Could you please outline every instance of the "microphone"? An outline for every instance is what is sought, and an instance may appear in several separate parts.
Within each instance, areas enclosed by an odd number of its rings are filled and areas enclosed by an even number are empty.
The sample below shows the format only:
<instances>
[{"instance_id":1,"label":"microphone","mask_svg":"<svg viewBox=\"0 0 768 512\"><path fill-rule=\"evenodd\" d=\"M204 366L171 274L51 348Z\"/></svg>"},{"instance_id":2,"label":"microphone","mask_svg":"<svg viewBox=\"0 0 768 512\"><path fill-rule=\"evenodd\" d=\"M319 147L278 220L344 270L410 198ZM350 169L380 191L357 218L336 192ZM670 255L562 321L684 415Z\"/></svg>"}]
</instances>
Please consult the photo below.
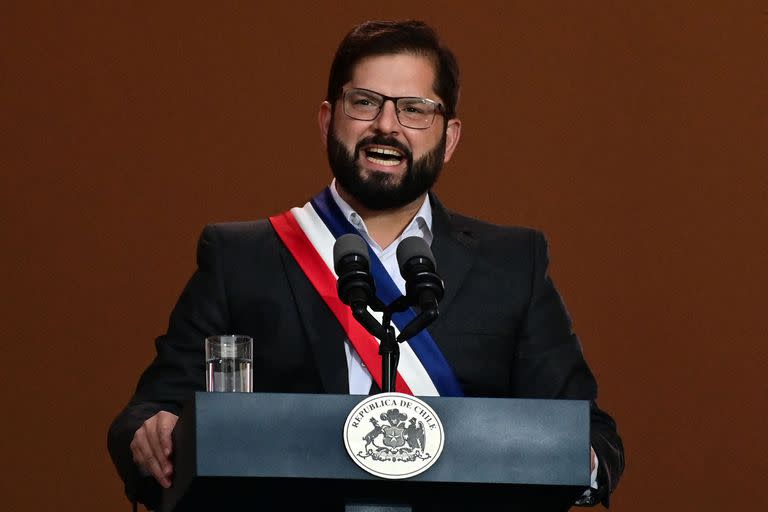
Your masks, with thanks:
<instances>
[{"instance_id":1,"label":"microphone","mask_svg":"<svg viewBox=\"0 0 768 512\"><path fill-rule=\"evenodd\" d=\"M438 304L444 294L444 285L442 280L435 272L436 266L434 257L426 241L422 237L412 236L404 239L399 245L396 252L398 262L402 276L406 282L406 296L410 303L417 306L423 311L432 311L437 312Z\"/></svg>"},{"instance_id":2,"label":"microphone","mask_svg":"<svg viewBox=\"0 0 768 512\"><path fill-rule=\"evenodd\" d=\"M339 237L334 245L333 252L334 270L338 276L337 289L339 297L343 303L349 305L354 312L360 312L365 311L367 307L375 298L375 284L369 271L370 263L367 243L358 235L350 233Z\"/></svg>"}]
</instances>

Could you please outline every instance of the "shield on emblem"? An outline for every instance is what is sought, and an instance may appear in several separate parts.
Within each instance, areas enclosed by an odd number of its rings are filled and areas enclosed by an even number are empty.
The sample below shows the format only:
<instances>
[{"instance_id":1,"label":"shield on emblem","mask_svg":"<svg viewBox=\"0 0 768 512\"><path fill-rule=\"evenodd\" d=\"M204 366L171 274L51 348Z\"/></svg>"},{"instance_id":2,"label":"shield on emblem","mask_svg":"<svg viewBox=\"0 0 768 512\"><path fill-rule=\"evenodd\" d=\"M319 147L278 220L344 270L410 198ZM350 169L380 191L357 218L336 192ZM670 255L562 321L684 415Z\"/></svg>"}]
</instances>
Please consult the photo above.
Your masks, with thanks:
<instances>
[{"instance_id":1,"label":"shield on emblem","mask_svg":"<svg viewBox=\"0 0 768 512\"><path fill-rule=\"evenodd\" d=\"M391 448L397 448L402 446L405 444L405 440L403 436L404 428L392 426L385 426L383 429L384 437L383 444Z\"/></svg>"}]
</instances>

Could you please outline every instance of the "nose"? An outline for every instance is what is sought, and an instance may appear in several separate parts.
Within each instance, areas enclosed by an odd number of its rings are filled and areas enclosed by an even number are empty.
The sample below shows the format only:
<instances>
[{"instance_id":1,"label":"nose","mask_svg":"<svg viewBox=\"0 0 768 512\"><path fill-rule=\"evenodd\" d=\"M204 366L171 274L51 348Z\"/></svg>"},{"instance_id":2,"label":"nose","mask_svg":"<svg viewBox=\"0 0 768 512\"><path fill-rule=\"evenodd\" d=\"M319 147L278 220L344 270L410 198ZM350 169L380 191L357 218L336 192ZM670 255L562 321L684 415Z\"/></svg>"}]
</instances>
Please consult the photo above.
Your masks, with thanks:
<instances>
[{"instance_id":1,"label":"nose","mask_svg":"<svg viewBox=\"0 0 768 512\"><path fill-rule=\"evenodd\" d=\"M391 133L399 131L399 122L397 118L396 106L392 100L386 100L382 106L378 116L377 117L374 122L374 128L381 133Z\"/></svg>"}]
</instances>

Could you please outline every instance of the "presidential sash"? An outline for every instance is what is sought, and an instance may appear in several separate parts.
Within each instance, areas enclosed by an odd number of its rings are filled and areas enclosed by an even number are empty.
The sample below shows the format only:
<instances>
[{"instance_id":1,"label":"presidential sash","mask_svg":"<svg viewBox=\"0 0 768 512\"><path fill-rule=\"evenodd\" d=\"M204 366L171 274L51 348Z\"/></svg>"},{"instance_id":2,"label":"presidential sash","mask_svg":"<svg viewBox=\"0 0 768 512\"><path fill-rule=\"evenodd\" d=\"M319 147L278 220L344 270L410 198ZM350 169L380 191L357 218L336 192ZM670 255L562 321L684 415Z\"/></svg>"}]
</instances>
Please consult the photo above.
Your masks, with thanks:
<instances>
[{"instance_id":1,"label":"presidential sash","mask_svg":"<svg viewBox=\"0 0 768 512\"><path fill-rule=\"evenodd\" d=\"M378 340L365 330L352 315L351 311L338 297L336 287L336 276L333 269L333 246L337 238L347 233L358 233L354 227L347 221L333 199L330 190L326 188L302 208L293 208L289 211L270 218L270 222L279 236L323 300L337 319L374 380L381 388L381 361L378 352ZM410 340L400 344L400 359L395 387L398 392L426 396L463 396L463 392L453 371L428 331L424 330ZM374 252L369 248L371 271L379 298L385 303L390 303L402 294ZM392 320L397 334L417 315L412 309L403 312L393 314ZM377 320L381 322L381 313L370 311Z\"/></svg>"}]
</instances>

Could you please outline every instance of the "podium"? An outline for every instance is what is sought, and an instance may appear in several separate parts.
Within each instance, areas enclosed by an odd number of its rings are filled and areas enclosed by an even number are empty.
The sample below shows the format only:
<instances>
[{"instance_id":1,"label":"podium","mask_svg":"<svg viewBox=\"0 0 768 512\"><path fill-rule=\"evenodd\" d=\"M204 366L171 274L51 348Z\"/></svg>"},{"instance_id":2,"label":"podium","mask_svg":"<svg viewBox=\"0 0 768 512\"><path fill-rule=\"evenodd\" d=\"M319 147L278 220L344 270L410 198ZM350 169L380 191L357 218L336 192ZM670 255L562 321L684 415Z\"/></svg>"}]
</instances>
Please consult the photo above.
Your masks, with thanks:
<instances>
[{"instance_id":1,"label":"podium","mask_svg":"<svg viewBox=\"0 0 768 512\"><path fill-rule=\"evenodd\" d=\"M420 397L439 415L444 428L444 445L441 457L427 471L405 480L387 480L368 474L347 455L341 432L348 414L365 396L343 395L233 393L199 393L186 405L174 431L175 473L173 486L163 491L162 512L190 512L200 510L295 510L365 512L395 512L439 510L495 510L501 505L506 510L567 510L590 483L589 401L523 399Z\"/></svg>"}]
</instances>

